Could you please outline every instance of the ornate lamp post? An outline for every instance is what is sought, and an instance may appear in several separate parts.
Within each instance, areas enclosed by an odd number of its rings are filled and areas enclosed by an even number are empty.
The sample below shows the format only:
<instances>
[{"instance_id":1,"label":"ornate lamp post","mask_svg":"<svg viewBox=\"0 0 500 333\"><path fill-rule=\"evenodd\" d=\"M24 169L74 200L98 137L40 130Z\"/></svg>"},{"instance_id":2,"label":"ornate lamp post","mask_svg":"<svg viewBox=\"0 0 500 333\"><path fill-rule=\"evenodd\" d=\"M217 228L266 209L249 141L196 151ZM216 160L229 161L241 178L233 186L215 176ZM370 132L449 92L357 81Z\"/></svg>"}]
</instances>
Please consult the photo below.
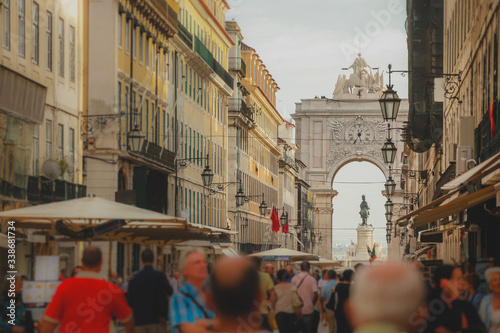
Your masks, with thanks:
<instances>
[{"instance_id":1,"label":"ornate lamp post","mask_svg":"<svg viewBox=\"0 0 500 333\"><path fill-rule=\"evenodd\" d=\"M128 135L128 145L131 152L138 152L141 150L144 140L145 137L140 130L137 124L134 128Z\"/></svg>"},{"instance_id":2,"label":"ornate lamp post","mask_svg":"<svg viewBox=\"0 0 500 333\"><path fill-rule=\"evenodd\" d=\"M391 138L388 138L382 148L382 153L383 159L385 163L391 164L394 162L396 155L397 149Z\"/></svg>"},{"instance_id":3,"label":"ornate lamp post","mask_svg":"<svg viewBox=\"0 0 500 333\"><path fill-rule=\"evenodd\" d=\"M392 65L389 64L388 69L389 67L389 83L387 86L387 90L383 92L382 97L378 100L380 105L382 114L384 121L390 121L388 120L394 121L397 117L401 101L401 100L397 94L397 92L393 90L393 86L391 83L391 73L395 71L392 71ZM407 72L405 71L397 71L398 72Z\"/></svg>"}]
</instances>

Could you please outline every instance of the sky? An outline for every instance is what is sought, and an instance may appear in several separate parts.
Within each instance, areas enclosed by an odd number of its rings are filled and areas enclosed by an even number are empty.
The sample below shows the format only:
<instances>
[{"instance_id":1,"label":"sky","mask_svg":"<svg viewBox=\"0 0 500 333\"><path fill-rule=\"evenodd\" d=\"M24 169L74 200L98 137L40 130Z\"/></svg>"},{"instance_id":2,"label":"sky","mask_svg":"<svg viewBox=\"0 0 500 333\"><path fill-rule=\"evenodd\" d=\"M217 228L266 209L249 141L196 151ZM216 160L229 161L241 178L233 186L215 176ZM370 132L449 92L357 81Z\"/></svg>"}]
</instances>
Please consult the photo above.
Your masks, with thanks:
<instances>
[{"instance_id":1,"label":"sky","mask_svg":"<svg viewBox=\"0 0 500 333\"><path fill-rule=\"evenodd\" d=\"M352 64L359 51L371 67L377 67L386 71L389 63L393 65L393 70L406 70L408 66L406 34L405 30L406 8L406 0L226 0L231 8L226 14L226 20L233 20L237 22L244 38L243 42L255 49L280 88L277 97L277 109L288 121L295 110L295 102L317 96L331 98L339 74L350 74L352 71L341 71ZM386 200L381 194L385 180L384 176L378 168L367 162L353 162L345 166L339 171L334 180L334 189L340 193L333 200L334 211L333 236L333 243L349 243L350 239L356 242L356 226L360 222L359 207L363 193L371 209L370 217L368 223L376 227L385 227L384 204ZM400 97L408 97L407 77L399 74L392 74L392 82ZM375 241L381 241L385 247L385 229L376 229L374 235ZM388 76L384 75L384 82L388 84ZM338 230L344 228L351 228L351 230Z\"/></svg>"}]
</instances>

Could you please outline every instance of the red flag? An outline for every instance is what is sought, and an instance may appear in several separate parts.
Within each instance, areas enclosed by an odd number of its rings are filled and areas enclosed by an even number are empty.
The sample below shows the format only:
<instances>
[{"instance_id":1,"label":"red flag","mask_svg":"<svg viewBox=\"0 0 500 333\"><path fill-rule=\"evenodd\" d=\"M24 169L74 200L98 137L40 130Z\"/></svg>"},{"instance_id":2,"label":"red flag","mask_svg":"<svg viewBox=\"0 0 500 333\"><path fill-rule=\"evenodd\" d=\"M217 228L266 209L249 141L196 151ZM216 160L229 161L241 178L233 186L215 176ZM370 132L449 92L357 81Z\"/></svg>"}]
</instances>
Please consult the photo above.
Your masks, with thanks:
<instances>
[{"instance_id":1,"label":"red flag","mask_svg":"<svg viewBox=\"0 0 500 333\"><path fill-rule=\"evenodd\" d=\"M277 222L277 215L274 205L273 208L271 216L272 225L272 229L274 232L278 232L279 230L279 222Z\"/></svg>"},{"instance_id":2,"label":"red flag","mask_svg":"<svg viewBox=\"0 0 500 333\"><path fill-rule=\"evenodd\" d=\"M286 224L283 225L282 229L283 233L287 234L289 230L288 217L288 212L286 212L286 216L287 220Z\"/></svg>"},{"instance_id":3,"label":"red flag","mask_svg":"<svg viewBox=\"0 0 500 333\"><path fill-rule=\"evenodd\" d=\"M489 107L488 109L490 121L490 135L493 139L496 128L495 121L494 108L495 110L495 100Z\"/></svg>"}]
</instances>

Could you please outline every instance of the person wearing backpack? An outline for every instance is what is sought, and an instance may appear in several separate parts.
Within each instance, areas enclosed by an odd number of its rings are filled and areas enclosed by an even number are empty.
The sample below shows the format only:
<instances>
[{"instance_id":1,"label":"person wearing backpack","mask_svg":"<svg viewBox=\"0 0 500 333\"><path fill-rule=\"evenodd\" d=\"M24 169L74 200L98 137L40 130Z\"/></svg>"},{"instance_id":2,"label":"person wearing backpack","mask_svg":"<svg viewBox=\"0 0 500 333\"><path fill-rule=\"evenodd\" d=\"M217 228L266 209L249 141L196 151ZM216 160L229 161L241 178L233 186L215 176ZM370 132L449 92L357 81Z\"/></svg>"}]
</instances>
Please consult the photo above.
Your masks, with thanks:
<instances>
[{"instance_id":1,"label":"person wearing backpack","mask_svg":"<svg viewBox=\"0 0 500 333\"><path fill-rule=\"evenodd\" d=\"M301 272L292 279L292 283L297 287L298 293L304 303L302 308L302 312L299 318L300 325L303 333L313 333L314 305L318 299L318 291L317 282L315 278L310 275L310 263L306 260L301 263Z\"/></svg>"},{"instance_id":2,"label":"person wearing backpack","mask_svg":"<svg viewBox=\"0 0 500 333\"><path fill-rule=\"evenodd\" d=\"M275 305L276 319L278 327L280 333L294 333L298 332L298 319L293 306L293 298L299 295L293 295L297 293L297 288L292 284L287 282L289 275L289 273L284 269L278 271L277 276L277 283L275 287L276 296L277 296Z\"/></svg>"},{"instance_id":3,"label":"person wearing backpack","mask_svg":"<svg viewBox=\"0 0 500 333\"><path fill-rule=\"evenodd\" d=\"M334 313L337 326L337 333L348 333L352 332L347 319L345 312L345 304L349 297L350 287L353 276L354 271L347 269L343 273L342 283L338 283L334 288L334 290L329 300L326 305L326 308L333 311Z\"/></svg>"}]
</instances>

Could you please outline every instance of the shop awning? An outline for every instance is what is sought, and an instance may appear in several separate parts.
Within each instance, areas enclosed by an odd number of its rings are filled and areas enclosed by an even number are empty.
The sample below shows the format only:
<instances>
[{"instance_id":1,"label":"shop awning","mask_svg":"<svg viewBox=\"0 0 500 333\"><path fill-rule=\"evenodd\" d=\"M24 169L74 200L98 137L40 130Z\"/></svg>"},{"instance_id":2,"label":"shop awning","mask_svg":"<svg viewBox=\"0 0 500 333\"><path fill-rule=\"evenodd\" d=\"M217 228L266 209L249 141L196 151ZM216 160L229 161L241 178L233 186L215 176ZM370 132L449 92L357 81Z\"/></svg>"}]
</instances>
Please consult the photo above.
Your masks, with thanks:
<instances>
[{"instance_id":1,"label":"shop awning","mask_svg":"<svg viewBox=\"0 0 500 333\"><path fill-rule=\"evenodd\" d=\"M398 224L405 224L412 220L412 227L416 228L421 226L463 211L466 209L481 203L495 197L497 192L494 185L491 185L478 191L458 198L436 208L429 207L426 211L425 208L432 205L432 203L421 208L422 212L414 216L408 217L408 215L397 220Z\"/></svg>"},{"instance_id":2,"label":"shop awning","mask_svg":"<svg viewBox=\"0 0 500 333\"><path fill-rule=\"evenodd\" d=\"M236 251L231 248L222 248L222 254L228 257L232 258L232 257L236 258L240 257L238 253Z\"/></svg>"},{"instance_id":3,"label":"shop awning","mask_svg":"<svg viewBox=\"0 0 500 333\"><path fill-rule=\"evenodd\" d=\"M423 254L424 254L431 250L436 246L434 245L426 245L428 246L423 246L423 247L417 250L416 250L414 254L416 259Z\"/></svg>"},{"instance_id":4,"label":"shop awning","mask_svg":"<svg viewBox=\"0 0 500 333\"><path fill-rule=\"evenodd\" d=\"M411 222L413 229L457 213L495 197L499 188L495 189L495 185L490 185L477 191L472 192L460 193L468 186L489 179L490 181L482 185L491 184L491 176L496 174L500 167L500 152L494 156L451 181L441 187L442 190L449 190L449 193L414 211L398 219L397 222L400 225L405 225Z\"/></svg>"}]
</instances>

